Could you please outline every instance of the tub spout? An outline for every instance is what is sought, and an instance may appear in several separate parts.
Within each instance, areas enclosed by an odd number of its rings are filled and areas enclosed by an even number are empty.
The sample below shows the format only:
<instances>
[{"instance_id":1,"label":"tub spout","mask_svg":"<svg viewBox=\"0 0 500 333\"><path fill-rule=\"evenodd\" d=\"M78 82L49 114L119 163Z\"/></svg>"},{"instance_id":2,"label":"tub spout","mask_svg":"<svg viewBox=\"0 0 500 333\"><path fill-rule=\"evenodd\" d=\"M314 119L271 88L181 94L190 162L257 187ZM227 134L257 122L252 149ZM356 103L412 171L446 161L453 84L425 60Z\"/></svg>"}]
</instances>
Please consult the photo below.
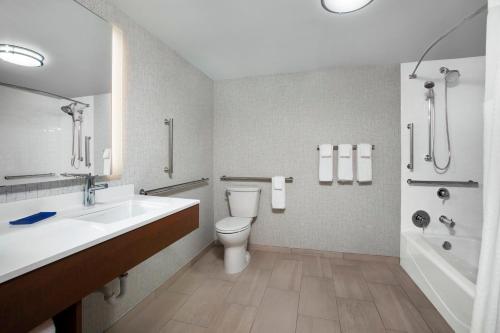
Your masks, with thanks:
<instances>
[{"instance_id":1,"label":"tub spout","mask_svg":"<svg viewBox=\"0 0 500 333\"><path fill-rule=\"evenodd\" d=\"M454 228L456 224L453 220L443 215L441 217L440 215L439 221L447 227L451 235L453 235L455 231L454 232Z\"/></svg>"}]
</instances>

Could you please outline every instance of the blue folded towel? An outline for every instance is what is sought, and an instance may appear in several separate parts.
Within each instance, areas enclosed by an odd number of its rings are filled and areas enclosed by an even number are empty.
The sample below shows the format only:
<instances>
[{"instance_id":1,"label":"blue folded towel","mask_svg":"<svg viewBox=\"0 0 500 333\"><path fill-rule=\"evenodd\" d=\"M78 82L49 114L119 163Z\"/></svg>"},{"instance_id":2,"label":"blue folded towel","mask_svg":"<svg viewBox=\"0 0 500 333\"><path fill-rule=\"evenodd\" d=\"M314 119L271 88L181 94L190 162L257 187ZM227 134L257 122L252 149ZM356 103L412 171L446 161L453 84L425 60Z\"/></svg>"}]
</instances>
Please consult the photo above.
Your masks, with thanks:
<instances>
[{"instance_id":1,"label":"blue folded towel","mask_svg":"<svg viewBox=\"0 0 500 333\"><path fill-rule=\"evenodd\" d=\"M32 224L56 215L56 212L40 212L35 214L16 220L12 221L8 222L12 225L19 225Z\"/></svg>"}]
</instances>

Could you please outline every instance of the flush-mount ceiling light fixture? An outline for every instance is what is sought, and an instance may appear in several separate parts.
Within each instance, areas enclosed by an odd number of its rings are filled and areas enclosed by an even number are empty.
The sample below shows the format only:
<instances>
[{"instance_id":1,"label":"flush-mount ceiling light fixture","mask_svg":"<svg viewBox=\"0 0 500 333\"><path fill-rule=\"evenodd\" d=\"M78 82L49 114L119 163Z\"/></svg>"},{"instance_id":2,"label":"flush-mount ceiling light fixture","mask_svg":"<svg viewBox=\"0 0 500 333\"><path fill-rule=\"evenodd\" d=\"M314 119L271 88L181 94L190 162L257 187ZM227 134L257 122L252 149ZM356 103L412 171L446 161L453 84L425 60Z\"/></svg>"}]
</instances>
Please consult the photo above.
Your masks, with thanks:
<instances>
[{"instance_id":1,"label":"flush-mount ceiling light fixture","mask_svg":"<svg viewBox=\"0 0 500 333\"><path fill-rule=\"evenodd\" d=\"M361 9L369 4L374 0L321 0L322 5L324 9L330 12L338 14L343 14L353 12Z\"/></svg>"},{"instance_id":2,"label":"flush-mount ceiling light fixture","mask_svg":"<svg viewBox=\"0 0 500 333\"><path fill-rule=\"evenodd\" d=\"M43 66L44 62L44 56L37 52L23 47L7 44L0 44L0 59L1 59L7 62L22 66L31 67L39 67Z\"/></svg>"}]
</instances>

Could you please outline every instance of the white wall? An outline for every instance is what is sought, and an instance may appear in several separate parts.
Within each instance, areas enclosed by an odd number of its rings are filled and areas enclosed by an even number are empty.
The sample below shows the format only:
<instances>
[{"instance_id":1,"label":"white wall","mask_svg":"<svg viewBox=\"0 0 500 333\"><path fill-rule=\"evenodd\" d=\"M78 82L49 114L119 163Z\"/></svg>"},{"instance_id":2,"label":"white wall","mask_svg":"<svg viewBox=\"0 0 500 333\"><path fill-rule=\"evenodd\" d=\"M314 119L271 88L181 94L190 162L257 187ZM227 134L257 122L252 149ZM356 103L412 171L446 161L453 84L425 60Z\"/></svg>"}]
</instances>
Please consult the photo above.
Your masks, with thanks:
<instances>
[{"instance_id":1,"label":"white wall","mask_svg":"<svg viewBox=\"0 0 500 333\"><path fill-rule=\"evenodd\" d=\"M213 163L212 141L213 119L213 81L179 56L168 47L138 25L118 9L104 0L80 0L79 2L121 29L124 35L125 53L125 80L124 141L124 173L119 181L112 181L109 185L135 184L137 192L141 188L150 189L211 176ZM177 194L177 196L200 199L200 228L137 266L130 271L127 295L118 304L111 306L104 302L100 294L91 294L83 300L83 320L84 332L94 333L103 331L162 284L200 251L214 240L213 225L212 184ZM0 189L0 202L52 195L74 191L81 191L82 187L73 181L58 181L47 183L13 186ZM172 180L162 171L167 161L167 129L163 123L165 117L173 117L175 121L174 150L175 170Z\"/></svg>"},{"instance_id":2,"label":"white wall","mask_svg":"<svg viewBox=\"0 0 500 333\"><path fill-rule=\"evenodd\" d=\"M216 221L229 215L223 189L231 184L218 181L221 175L244 176L294 176L295 182L287 185L287 207L283 214L271 210L270 183L254 183L263 189L257 221L253 224L250 239L252 243L278 246L389 255L399 255L400 209L400 140L399 136L400 108L399 66L384 66L341 67L323 71L249 78L215 82L214 176L214 205ZM336 181L331 185L320 185L318 181L318 153L316 148L319 143L355 143L368 142L377 145L373 155L373 185L339 185Z\"/></svg>"},{"instance_id":3,"label":"white wall","mask_svg":"<svg viewBox=\"0 0 500 333\"><path fill-rule=\"evenodd\" d=\"M453 180L462 181L473 180L482 183L482 108L484 97L484 57L475 57L432 61L424 61L420 66L417 79L412 80L408 78L416 63L401 64L401 197L401 223L403 231L417 231L411 220L412 214L417 210L423 209L431 215L431 223L426 232L440 234L448 234L448 229L437 220L442 215L455 219L457 236L465 236L480 237L482 222L482 184L477 188L462 188L448 187L452 197L444 203L436 194L438 187L409 186L406 182L408 178L419 180ZM435 82L436 116L436 156L441 165L445 164L447 153L444 128L444 77L438 72L441 66L459 70L461 74L459 85L448 89L448 105L452 158L450 170L441 176L435 172L431 162L423 161L428 149L427 109L426 107L424 82L430 80ZM415 133L414 146L414 172L409 171L406 166L409 160L409 132L406 127L409 122L414 122Z\"/></svg>"}]
</instances>

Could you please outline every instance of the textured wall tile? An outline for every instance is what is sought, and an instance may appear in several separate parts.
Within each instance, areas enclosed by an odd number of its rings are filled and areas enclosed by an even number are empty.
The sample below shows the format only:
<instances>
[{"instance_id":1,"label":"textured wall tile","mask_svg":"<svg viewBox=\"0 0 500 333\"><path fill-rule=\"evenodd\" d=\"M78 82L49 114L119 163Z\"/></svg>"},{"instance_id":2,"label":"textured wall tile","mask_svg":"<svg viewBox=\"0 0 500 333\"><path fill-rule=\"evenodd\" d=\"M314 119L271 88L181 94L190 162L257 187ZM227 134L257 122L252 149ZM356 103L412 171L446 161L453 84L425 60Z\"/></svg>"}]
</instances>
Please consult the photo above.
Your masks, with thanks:
<instances>
[{"instance_id":1,"label":"textured wall tile","mask_svg":"<svg viewBox=\"0 0 500 333\"><path fill-rule=\"evenodd\" d=\"M252 227L251 243L333 251L359 252L372 254L399 255L400 208L400 87L398 66L365 66L340 68L315 72L268 76L215 82L214 176L214 199L215 221L229 214L223 189L230 184L217 181L221 175L248 176L270 176L279 175L296 177L293 184L287 184L287 207L284 213L276 213L271 210L270 183L248 183L262 188L259 216ZM318 181L318 157L316 146L321 143L355 143L368 142L377 145L373 157L373 185L339 185L336 181L331 185L320 185Z\"/></svg>"}]
</instances>

